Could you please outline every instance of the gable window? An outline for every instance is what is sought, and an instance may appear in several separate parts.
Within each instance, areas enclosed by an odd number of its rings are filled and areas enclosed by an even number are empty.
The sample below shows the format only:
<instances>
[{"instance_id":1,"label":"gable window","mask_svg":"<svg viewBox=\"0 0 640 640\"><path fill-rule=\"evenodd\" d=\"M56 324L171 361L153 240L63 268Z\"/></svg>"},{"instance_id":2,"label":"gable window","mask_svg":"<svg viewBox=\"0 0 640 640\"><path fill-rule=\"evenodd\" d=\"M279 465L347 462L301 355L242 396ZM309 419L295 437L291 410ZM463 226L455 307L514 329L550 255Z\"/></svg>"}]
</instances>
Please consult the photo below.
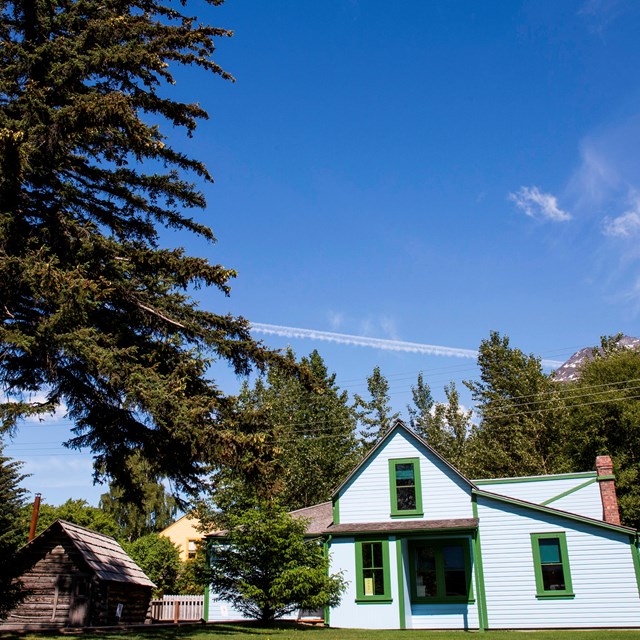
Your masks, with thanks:
<instances>
[{"instance_id":1,"label":"gable window","mask_svg":"<svg viewBox=\"0 0 640 640\"><path fill-rule=\"evenodd\" d=\"M469 547L469 542L466 538L452 540L415 540L410 543L410 554L412 603L441 603L472 602L471 583L471 569Z\"/></svg>"},{"instance_id":2,"label":"gable window","mask_svg":"<svg viewBox=\"0 0 640 640\"><path fill-rule=\"evenodd\" d=\"M531 534L532 547L536 585L536 594L538 598L573 597L571 578L565 532L556 533L549 533Z\"/></svg>"},{"instance_id":3,"label":"gable window","mask_svg":"<svg viewBox=\"0 0 640 640\"><path fill-rule=\"evenodd\" d=\"M388 540L356 540L356 593L358 602L391 602L389 567L389 555Z\"/></svg>"},{"instance_id":4,"label":"gable window","mask_svg":"<svg viewBox=\"0 0 640 640\"><path fill-rule=\"evenodd\" d=\"M198 540L194 539L189 539L187 542L187 559L191 559L196 557L198 549Z\"/></svg>"},{"instance_id":5,"label":"gable window","mask_svg":"<svg viewBox=\"0 0 640 640\"><path fill-rule=\"evenodd\" d=\"M391 517L423 516L419 458L414 458L389 460L391 512Z\"/></svg>"}]
</instances>

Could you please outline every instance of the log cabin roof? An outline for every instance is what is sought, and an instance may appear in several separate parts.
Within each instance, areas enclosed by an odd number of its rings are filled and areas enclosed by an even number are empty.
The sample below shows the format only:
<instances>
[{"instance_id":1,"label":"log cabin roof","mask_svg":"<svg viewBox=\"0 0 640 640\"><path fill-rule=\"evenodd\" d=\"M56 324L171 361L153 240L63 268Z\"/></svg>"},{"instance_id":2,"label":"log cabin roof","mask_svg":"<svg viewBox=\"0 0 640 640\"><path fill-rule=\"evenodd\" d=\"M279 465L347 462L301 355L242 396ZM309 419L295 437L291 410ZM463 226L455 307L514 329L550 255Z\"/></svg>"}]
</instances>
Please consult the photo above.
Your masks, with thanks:
<instances>
[{"instance_id":1,"label":"log cabin roof","mask_svg":"<svg viewBox=\"0 0 640 640\"><path fill-rule=\"evenodd\" d=\"M47 537L58 528L64 532L99 579L106 581L130 583L139 585L152 587L156 586L129 556L115 539L111 537L63 520L57 520L49 527L21 550L23 552L39 544Z\"/></svg>"}]
</instances>

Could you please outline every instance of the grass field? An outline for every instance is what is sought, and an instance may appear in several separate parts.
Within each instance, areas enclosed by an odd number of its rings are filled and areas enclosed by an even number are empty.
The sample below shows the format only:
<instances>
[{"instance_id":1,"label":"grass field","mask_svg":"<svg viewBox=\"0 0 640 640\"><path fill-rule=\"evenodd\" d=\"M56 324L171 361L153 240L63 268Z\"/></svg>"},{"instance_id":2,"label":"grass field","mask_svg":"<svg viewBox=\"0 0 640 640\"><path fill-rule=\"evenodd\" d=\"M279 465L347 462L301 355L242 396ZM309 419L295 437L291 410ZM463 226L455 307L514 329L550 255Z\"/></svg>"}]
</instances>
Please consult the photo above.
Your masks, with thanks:
<instances>
[{"instance_id":1,"label":"grass field","mask_svg":"<svg viewBox=\"0 0 640 640\"><path fill-rule=\"evenodd\" d=\"M85 640L235 640L243 639L255 640L468 640L474 636L484 640L640 640L640 630L588 630L506 631L489 631L484 633L456 631L394 630L390 631L372 630L335 629L297 625L278 625L268 628L247 624L217 624L205 626L153 627L126 631L122 630L107 632L101 631L67 634L46 634L47 640L78 638ZM42 640L43 633L32 634L0 634L4 637L19 637L23 640Z\"/></svg>"}]
</instances>

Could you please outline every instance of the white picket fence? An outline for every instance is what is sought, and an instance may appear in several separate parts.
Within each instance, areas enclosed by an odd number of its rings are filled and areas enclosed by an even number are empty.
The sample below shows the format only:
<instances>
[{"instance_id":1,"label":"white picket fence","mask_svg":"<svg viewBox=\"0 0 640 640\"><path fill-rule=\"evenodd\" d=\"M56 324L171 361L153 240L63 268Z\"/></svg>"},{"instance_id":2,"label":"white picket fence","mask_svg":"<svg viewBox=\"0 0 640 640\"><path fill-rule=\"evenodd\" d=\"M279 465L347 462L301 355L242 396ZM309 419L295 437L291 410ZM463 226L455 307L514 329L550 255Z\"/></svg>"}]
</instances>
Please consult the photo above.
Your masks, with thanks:
<instances>
[{"instance_id":1,"label":"white picket fence","mask_svg":"<svg viewBox=\"0 0 640 640\"><path fill-rule=\"evenodd\" d=\"M196 621L202 619L204 615L204 595L165 595L161 600L151 600L151 617L153 621L171 621L175 622L188 621Z\"/></svg>"}]
</instances>

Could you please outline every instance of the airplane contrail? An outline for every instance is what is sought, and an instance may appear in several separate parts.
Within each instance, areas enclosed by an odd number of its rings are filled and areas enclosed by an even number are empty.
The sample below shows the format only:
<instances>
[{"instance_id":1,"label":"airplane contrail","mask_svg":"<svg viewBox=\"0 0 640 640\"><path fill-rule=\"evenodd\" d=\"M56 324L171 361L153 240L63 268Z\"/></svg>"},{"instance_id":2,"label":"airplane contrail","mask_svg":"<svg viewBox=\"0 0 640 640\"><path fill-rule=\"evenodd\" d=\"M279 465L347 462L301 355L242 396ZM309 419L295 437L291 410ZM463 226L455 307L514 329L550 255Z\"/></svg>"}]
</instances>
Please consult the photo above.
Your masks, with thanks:
<instances>
[{"instance_id":1,"label":"airplane contrail","mask_svg":"<svg viewBox=\"0 0 640 640\"><path fill-rule=\"evenodd\" d=\"M369 337L333 332L260 323L251 323L251 328L253 332L269 335L275 335L287 338L299 338L331 342L341 344L366 347L382 350L418 353L426 355L477 359L478 354L476 350L404 341ZM562 362L551 360L542 360L543 366L553 368L560 366Z\"/></svg>"}]
</instances>

